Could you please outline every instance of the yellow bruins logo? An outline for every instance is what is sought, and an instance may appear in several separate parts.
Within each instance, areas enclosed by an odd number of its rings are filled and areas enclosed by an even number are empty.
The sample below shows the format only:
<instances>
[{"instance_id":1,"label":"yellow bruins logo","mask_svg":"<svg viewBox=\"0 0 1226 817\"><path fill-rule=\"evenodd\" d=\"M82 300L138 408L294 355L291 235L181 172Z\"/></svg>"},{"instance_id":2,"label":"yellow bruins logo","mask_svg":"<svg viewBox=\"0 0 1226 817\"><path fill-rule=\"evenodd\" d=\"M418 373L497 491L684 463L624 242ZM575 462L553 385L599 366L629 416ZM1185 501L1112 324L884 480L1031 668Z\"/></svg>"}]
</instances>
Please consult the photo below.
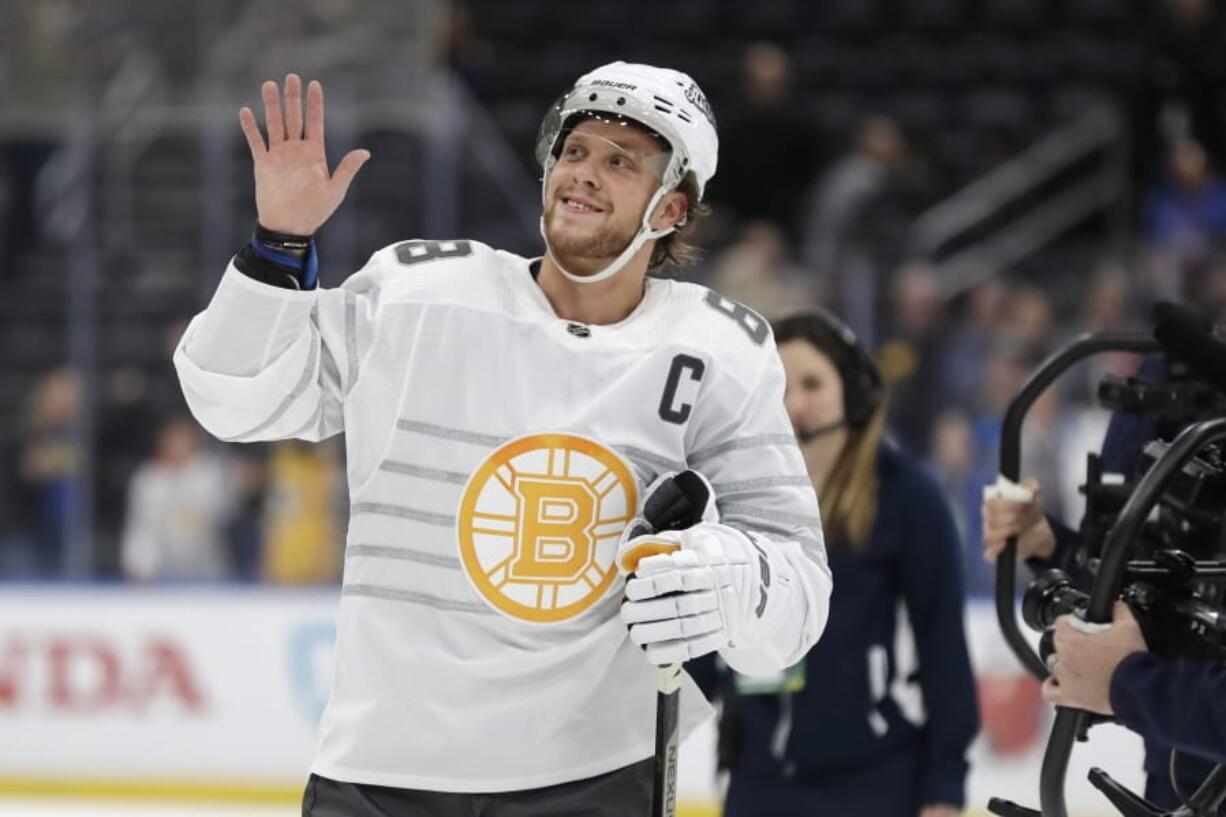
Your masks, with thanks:
<instances>
[{"instance_id":1,"label":"yellow bruins logo","mask_svg":"<svg viewBox=\"0 0 1226 817\"><path fill-rule=\"evenodd\" d=\"M629 469L619 455L590 439L568 434L538 434L512 440L494 451L470 477L462 497L457 520L460 554L466 573L482 597L497 610L515 619L541 623L562 622L587 610L600 599L618 574L615 562L618 539L637 509L637 487Z\"/></svg>"}]
</instances>

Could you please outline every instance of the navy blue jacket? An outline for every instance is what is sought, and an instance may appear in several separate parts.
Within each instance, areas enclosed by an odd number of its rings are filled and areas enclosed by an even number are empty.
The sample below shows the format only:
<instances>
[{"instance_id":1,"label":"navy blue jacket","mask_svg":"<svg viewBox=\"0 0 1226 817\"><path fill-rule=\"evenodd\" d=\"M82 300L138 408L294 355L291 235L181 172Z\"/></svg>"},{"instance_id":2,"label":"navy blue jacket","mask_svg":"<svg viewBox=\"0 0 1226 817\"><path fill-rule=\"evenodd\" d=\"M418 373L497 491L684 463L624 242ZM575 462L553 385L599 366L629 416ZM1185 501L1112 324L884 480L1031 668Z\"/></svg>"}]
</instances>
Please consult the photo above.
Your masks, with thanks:
<instances>
[{"instance_id":1,"label":"navy blue jacket","mask_svg":"<svg viewBox=\"0 0 1226 817\"><path fill-rule=\"evenodd\" d=\"M1163 744L1172 745L1220 764L1226 764L1226 685L1226 666L1213 663L1161 657L1148 652L1139 652L1125 658L1113 673L1110 686L1110 701L1117 720L1127 728Z\"/></svg>"},{"instance_id":2,"label":"navy blue jacket","mask_svg":"<svg viewBox=\"0 0 1226 817\"><path fill-rule=\"evenodd\" d=\"M822 784L884 766L901 752L915 753L919 772L914 806L938 802L962 805L968 765L964 755L978 730L978 701L964 633L960 543L953 519L937 485L912 458L893 446L882 444L878 455L879 511L869 540L859 552L835 545L828 549L834 584L827 630L805 659L805 685L801 692L735 696L729 678L718 674L711 659L686 665L708 694L733 695L726 702L724 731L735 742L726 757L734 775ZM875 698L870 677L870 662L881 665L885 690L897 683L896 628L899 604L904 603L914 633L919 667L917 679L927 713L926 721L918 726L905 717L896 699L887 692ZM790 733L780 757L771 752L784 711L790 707Z\"/></svg>"}]
</instances>

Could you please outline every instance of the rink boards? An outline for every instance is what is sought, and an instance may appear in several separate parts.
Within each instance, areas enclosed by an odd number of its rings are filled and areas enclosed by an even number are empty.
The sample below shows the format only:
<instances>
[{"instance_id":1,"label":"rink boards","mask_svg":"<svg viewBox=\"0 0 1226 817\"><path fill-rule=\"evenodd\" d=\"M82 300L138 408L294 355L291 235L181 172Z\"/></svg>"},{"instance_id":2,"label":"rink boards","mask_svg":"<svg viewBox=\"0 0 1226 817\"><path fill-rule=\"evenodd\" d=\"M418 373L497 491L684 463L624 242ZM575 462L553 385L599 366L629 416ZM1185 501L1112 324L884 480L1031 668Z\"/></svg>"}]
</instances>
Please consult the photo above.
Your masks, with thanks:
<instances>
[{"instance_id":1,"label":"rink boards","mask_svg":"<svg viewBox=\"0 0 1226 817\"><path fill-rule=\"evenodd\" d=\"M0 797L55 797L160 798L258 803L296 802L314 749L315 726L330 687L337 588L303 589L221 586L171 586L167 587L6 585L0 593L0 746ZM1036 807L1039 763L1051 713L1002 641L991 606L976 601L967 608L967 628L978 679L984 729L973 750L968 803L979 813L989 796L1005 796ZM1095 729L1088 747L1079 745L1074 753L1068 798L1071 812L1088 815L1105 813L1101 796L1082 781L1089 765L1101 766L1129 785L1140 785L1140 741L1111 726ZM679 796L689 817L716 813L708 806L719 798L714 768L714 730L708 727L682 746Z\"/></svg>"}]
</instances>

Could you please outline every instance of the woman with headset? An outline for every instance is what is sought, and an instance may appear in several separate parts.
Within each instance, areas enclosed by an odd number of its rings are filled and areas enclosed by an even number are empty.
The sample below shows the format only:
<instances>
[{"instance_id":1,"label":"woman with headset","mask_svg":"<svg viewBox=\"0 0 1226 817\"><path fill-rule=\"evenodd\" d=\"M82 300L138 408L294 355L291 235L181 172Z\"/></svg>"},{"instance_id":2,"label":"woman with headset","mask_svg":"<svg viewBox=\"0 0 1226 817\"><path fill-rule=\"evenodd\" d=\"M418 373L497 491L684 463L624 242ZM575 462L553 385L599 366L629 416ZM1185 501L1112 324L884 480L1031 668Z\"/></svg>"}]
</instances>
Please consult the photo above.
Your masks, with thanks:
<instances>
[{"instance_id":1,"label":"woman with headset","mask_svg":"<svg viewBox=\"0 0 1226 817\"><path fill-rule=\"evenodd\" d=\"M802 815L870 815L874 817L952 817L961 813L968 765L964 755L979 727L976 694L964 633L960 546L953 519L935 483L912 457L883 439L886 408L879 370L846 326L825 311L795 315L776 324L775 337L786 373L785 402L820 503L834 586L827 630L805 659L778 678L746 678L707 662L692 662L691 671L707 691L722 698L720 765L730 770L725 817L792 817ZM913 674L904 665L904 654L913 651L899 629L900 609L909 621L918 668Z\"/></svg>"}]
</instances>

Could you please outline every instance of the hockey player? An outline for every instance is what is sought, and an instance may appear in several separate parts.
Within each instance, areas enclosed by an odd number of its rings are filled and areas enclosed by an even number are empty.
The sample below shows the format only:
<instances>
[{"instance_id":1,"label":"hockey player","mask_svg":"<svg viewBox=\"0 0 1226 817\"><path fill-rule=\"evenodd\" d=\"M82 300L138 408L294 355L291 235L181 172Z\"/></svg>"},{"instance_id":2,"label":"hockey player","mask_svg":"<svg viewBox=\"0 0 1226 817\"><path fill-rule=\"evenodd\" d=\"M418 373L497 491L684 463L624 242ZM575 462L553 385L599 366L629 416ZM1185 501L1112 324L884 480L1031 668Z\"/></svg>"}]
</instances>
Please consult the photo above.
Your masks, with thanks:
<instances>
[{"instance_id":1,"label":"hockey player","mask_svg":"<svg viewBox=\"0 0 1226 817\"><path fill-rule=\"evenodd\" d=\"M614 62L584 76L549 110L537 145L543 165L543 259L528 259L465 240L409 240L384 248L338 289L317 288L313 236L340 203L368 152L351 151L330 174L325 161L323 91L316 81L308 86L304 121L299 77L262 86L267 138L248 108L239 117L254 160L258 222L252 242L236 254L207 309L192 321L174 357L183 390L196 419L222 440L319 439L345 432L351 502L333 684L303 805L304 815L639 814L650 804L655 693L653 663L670 663L718 650L729 665L745 673L776 671L798 662L824 629L831 585L816 501L782 403L783 373L767 324L754 313L699 286L646 276L647 270L683 250L675 232L692 216L717 165L714 117L699 87L685 73ZM626 604L615 563L621 535L658 476L688 467L713 482L722 522L703 522L680 535L682 551L643 561L665 601L643 593ZM690 681L683 691L683 732L707 715L707 704Z\"/></svg>"}]
</instances>

